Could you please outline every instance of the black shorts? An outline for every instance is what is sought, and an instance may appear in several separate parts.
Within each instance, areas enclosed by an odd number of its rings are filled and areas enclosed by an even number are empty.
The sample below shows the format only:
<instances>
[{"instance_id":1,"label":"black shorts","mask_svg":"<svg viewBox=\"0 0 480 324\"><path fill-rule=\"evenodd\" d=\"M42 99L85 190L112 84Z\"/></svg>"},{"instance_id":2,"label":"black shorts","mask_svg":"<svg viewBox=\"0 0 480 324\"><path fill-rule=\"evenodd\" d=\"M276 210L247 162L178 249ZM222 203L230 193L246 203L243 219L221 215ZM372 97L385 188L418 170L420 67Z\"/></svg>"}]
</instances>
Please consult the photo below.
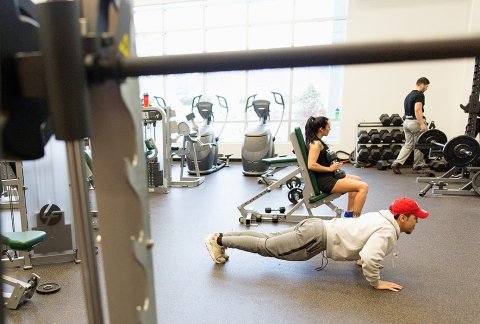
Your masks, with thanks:
<instances>
[{"instance_id":1,"label":"black shorts","mask_svg":"<svg viewBox=\"0 0 480 324\"><path fill-rule=\"evenodd\" d=\"M318 185L320 190L325 193L331 193L335 185L338 180L333 176L333 172L316 172L316 176L317 182Z\"/></svg>"}]
</instances>

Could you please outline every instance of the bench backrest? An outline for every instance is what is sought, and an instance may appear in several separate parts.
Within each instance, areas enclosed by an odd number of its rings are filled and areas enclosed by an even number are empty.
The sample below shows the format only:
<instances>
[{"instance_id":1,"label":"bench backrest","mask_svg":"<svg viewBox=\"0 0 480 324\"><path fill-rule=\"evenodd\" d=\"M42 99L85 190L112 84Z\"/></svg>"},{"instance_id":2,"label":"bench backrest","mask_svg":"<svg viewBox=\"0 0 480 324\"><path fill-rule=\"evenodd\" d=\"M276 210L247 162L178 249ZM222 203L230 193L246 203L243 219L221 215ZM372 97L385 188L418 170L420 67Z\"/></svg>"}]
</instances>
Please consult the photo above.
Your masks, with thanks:
<instances>
[{"instance_id":1,"label":"bench backrest","mask_svg":"<svg viewBox=\"0 0 480 324\"><path fill-rule=\"evenodd\" d=\"M309 187L310 187L314 195L318 195L322 194L319 188L314 172L308 169L308 154L304 138L301 129L297 126L291 136L291 140L294 147L297 158L300 167L307 171L302 174L308 174L309 182L308 184L304 179L305 183L305 187L308 191ZM296 152L297 148L300 152Z\"/></svg>"}]
</instances>

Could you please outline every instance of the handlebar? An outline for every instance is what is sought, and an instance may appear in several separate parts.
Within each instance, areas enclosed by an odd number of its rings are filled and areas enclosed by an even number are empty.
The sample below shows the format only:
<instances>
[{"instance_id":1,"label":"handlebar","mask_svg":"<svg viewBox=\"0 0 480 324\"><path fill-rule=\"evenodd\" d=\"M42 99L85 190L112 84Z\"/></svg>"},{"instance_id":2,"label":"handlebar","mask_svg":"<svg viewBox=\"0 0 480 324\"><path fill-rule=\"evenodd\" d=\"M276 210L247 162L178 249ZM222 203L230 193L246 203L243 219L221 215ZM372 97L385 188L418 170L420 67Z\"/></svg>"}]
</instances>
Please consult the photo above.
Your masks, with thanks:
<instances>
[{"instance_id":1,"label":"handlebar","mask_svg":"<svg viewBox=\"0 0 480 324\"><path fill-rule=\"evenodd\" d=\"M163 97L158 96L154 96L155 101L156 99L157 105L158 105L162 107L166 107L166 103ZM162 102L163 104L162 106L159 102L159 98Z\"/></svg>"},{"instance_id":2,"label":"handlebar","mask_svg":"<svg viewBox=\"0 0 480 324\"><path fill-rule=\"evenodd\" d=\"M283 110L285 107L284 99L283 97L280 93L276 92L272 92L274 91L270 92L273 94L275 102L278 104L283 106ZM279 96L280 100L279 102L278 98Z\"/></svg>"},{"instance_id":3,"label":"handlebar","mask_svg":"<svg viewBox=\"0 0 480 324\"><path fill-rule=\"evenodd\" d=\"M253 106L253 101L254 101L257 94L256 94L249 96L246 101L245 107L245 111L249 110L247 109ZM250 105L249 103L250 101Z\"/></svg>"},{"instance_id":4,"label":"handlebar","mask_svg":"<svg viewBox=\"0 0 480 324\"><path fill-rule=\"evenodd\" d=\"M215 96L218 98L219 105L222 107L227 109L228 111L228 104L226 98L222 96L218 95Z\"/></svg>"}]
</instances>

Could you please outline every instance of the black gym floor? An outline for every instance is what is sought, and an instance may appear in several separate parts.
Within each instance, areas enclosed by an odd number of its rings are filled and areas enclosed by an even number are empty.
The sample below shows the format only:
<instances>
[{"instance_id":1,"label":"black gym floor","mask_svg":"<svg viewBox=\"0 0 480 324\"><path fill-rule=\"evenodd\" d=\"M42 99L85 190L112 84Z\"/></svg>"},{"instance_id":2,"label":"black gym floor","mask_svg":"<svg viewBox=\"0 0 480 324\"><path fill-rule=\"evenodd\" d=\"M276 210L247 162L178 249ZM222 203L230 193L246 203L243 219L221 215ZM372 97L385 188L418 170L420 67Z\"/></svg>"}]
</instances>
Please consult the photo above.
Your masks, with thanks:
<instances>
[{"instance_id":1,"label":"black gym floor","mask_svg":"<svg viewBox=\"0 0 480 324\"><path fill-rule=\"evenodd\" d=\"M318 256L306 262L288 262L228 249L230 260L224 265L215 265L206 252L203 241L206 235L214 231L244 230L238 221L238 205L264 188L255 178L242 176L240 163L232 163L230 167L207 176L204 184L195 188L172 188L169 194L153 194L149 195L152 224L156 301L158 323L213 323L217 322L240 323L478 323L480 316L480 270L480 257L477 249L480 245L480 197L434 196L430 193L422 198L417 194L425 185L416 182L416 176L406 168L403 175L394 175L391 170L379 171L374 168L360 169L345 164L346 172L360 175L369 185L369 193L364 212L388 208L389 203L397 197L408 196L418 199L422 207L430 211L431 215L428 219L419 221L413 235L402 234L397 246L397 257L389 256L383 262L382 279L397 282L405 287L401 292L377 291L369 286L358 267L352 262L330 262L323 271L315 271L322 259ZM80 266L73 264L36 266L32 271L42 276L42 282L56 282L63 287L58 293L51 295L34 295L33 299L16 311L5 310L5 323L87 323ZM286 194L277 195L274 201L258 202L258 208L287 206ZM284 224L263 224L252 229L260 231L270 231L289 226ZM30 272L21 270L6 270L7 274L26 280ZM343 209L347 200L345 194L335 202ZM324 214L328 209L320 206L315 212Z\"/></svg>"}]
</instances>

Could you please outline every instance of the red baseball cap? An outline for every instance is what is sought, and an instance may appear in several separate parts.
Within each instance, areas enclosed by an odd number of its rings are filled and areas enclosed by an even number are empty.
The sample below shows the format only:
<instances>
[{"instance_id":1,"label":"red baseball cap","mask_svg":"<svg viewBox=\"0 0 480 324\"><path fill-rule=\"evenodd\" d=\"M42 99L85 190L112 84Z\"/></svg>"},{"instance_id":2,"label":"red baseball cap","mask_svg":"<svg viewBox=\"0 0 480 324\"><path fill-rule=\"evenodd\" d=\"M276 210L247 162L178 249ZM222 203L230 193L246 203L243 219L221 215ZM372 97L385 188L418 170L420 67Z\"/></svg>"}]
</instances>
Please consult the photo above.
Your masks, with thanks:
<instances>
[{"instance_id":1,"label":"red baseball cap","mask_svg":"<svg viewBox=\"0 0 480 324\"><path fill-rule=\"evenodd\" d=\"M416 201L412 199L407 197L403 197L403 198L396 199L391 205L390 207L390 211L395 215L400 214L409 215L407 214L412 214L417 217L420 218L426 218L430 215L429 214L428 212L420 208L420 207Z\"/></svg>"}]
</instances>

